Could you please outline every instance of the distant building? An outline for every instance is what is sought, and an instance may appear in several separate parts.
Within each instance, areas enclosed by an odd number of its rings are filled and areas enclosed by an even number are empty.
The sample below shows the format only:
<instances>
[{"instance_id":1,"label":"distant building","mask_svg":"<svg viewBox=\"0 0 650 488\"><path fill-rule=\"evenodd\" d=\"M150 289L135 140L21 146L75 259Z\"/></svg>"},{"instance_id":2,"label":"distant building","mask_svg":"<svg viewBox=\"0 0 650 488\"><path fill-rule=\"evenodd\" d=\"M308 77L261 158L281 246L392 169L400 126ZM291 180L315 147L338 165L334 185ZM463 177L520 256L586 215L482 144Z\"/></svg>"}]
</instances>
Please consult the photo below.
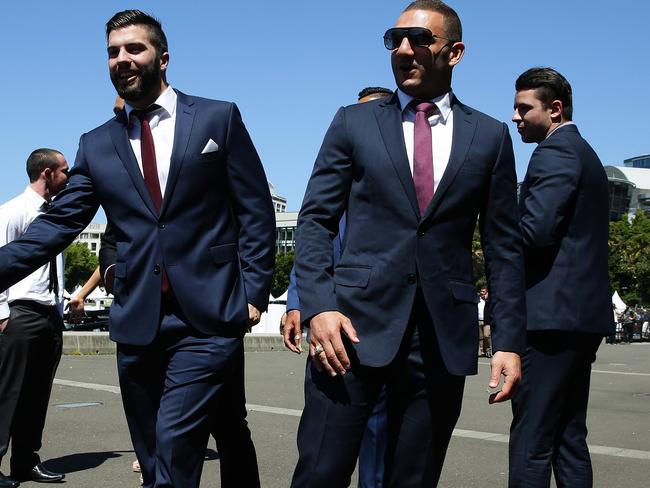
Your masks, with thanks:
<instances>
[{"instance_id":1,"label":"distant building","mask_svg":"<svg viewBox=\"0 0 650 488\"><path fill-rule=\"evenodd\" d=\"M638 156L624 160L624 167L641 168L650 169L650 154Z\"/></svg>"},{"instance_id":2,"label":"distant building","mask_svg":"<svg viewBox=\"0 0 650 488\"><path fill-rule=\"evenodd\" d=\"M276 253L286 253L295 251L295 240L297 224L298 212L281 212L276 214Z\"/></svg>"},{"instance_id":3,"label":"distant building","mask_svg":"<svg viewBox=\"0 0 650 488\"><path fill-rule=\"evenodd\" d=\"M272 199L275 213L282 212L286 212L286 208L287 202L286 198L278 195L276 193L274 185L268 180L268 184Z\"/></svg>"},{"instance_id":4,"label":"distant building","mask_svg":"<svg viewBox=\"0 0 650 488\"><path fill-rule=\"evenodd\" d=\"M86 245L92 253L98 256L99 252L101 237L105 232L107 224L91 223L84 230L72 243L80 243Z\"/></svg>"},{"instance_id":5,"label":"distant building","mask_svg":"<svg viewBox=\"0 0 650 488\"><path fill-rule=\"evenodd\" d=\"M610 201L610 220L619 220L626 215L630 217L634 216L638 209L644 211L647 216L650 217L650 168L627 166L605 166L605 170L609 181ZM626 160L626 163L632 160Z\"/></svg>"}]
</instances>

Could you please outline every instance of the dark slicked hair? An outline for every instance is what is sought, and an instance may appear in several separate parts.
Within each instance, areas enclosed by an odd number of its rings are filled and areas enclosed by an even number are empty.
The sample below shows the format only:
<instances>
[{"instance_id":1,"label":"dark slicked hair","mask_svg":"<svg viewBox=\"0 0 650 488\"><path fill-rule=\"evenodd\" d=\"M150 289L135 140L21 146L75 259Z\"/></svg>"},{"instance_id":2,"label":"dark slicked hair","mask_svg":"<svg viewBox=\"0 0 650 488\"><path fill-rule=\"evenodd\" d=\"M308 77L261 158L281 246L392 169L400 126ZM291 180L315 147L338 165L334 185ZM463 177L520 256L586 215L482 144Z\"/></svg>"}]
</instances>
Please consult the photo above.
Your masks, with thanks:
<instances>
[{"instance_id":1,"label":"dark slicked hair","mask_svg":"<svg viewBox=\"0 0 650 488\"><path fill-rule=\"evenodd\" d=\"M403 12L414 10L427 10L439 13L443 16L443 27L448 37L454 41L462 41L462 25L459 17L455 10L445 3L438 0L415 0L406 7Z\"/></svg>"},{"instance_id":2,"label":"dark slicked hair","mask_svg":"<svg viewBox=\"0 0 650 488\"><path fill-rule=\"evenodd\" d=\"M40 148L33 151L28 158L26 164L26 169L30 183L37 181L43 171L47 168L54 170L56 169L59 163L58 156L63 154L61 152L53 149L45 148Z\"/></svg>"},{"instance_id":3,"label":"dark slicked hair","mask_svg":"<svg viewBox=\"0 0 650 488\"><path fill-rule=\"evenodd\" d=\"M151 43L156 49L158 56L161 56L164 52L168 52L168 42L159 20L139 10L125 10L115 14L106 24L106 34L107 40L109 35L112 31L134 25L139 25L144 26L148 30Z\"/></svg>"},{"instance_id":4,"label":"dark slicked hair","mask_svg":"<svg viewBox=\"0 0 650 488\"><path fill-rule=\"evenodd\" d=\"M368 96L377 94L383 96L389 96L393 95L393 91L390 89L382 87L366 87L360 91L358 95L358 100Z\"/></svg>"},{"instance_id":5,"label":"dark slicked hair","mask_svg":"<svg viewBox=\"0 0 650 488\"><path fill-rule=\"evenodd\" d=\"M516 91L529 90L535 90L537 96L546 108L555 100L560 100L563 106L562 117L566 120L572 120L572 90L571 86L564 76L557 71L549 67L535 67L527 70L518 77L515 83L515 87Z\"/></svg>"}]
</instances>

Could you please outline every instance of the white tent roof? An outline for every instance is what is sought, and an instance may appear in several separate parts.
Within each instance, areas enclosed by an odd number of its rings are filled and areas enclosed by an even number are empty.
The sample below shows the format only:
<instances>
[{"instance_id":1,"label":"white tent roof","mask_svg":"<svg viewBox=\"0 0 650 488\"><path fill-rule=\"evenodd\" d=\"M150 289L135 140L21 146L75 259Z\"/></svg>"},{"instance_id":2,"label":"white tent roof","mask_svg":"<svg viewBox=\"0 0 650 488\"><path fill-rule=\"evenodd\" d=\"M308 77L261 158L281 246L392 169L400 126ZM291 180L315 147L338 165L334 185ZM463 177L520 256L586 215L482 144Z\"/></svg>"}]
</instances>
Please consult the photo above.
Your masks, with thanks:
<instances>
[{"instance_id":1,"label":"white tent roof","mask_svg":"<svg viewBox=\"0 0 650 488\"><path fill-rule=\"evenodd\" d=\"M620 314L624 312L627 307L620 297L617 291L615 291L612 297L612 303L618 314Z\"/></svg>"}]
</instances>

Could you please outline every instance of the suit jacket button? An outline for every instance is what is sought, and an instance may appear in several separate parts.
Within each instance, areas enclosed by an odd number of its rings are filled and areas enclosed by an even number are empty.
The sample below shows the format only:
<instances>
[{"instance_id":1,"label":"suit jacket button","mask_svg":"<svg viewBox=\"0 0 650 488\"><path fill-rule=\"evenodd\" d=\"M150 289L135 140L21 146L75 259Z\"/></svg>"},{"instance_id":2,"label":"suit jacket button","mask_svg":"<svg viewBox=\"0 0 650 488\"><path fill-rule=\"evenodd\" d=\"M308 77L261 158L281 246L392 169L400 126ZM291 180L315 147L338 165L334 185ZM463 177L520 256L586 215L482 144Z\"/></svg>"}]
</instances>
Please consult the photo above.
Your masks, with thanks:
<instances>
[{"instance_id":1,"label":"suit jacket button","mask_svg":"<svg viewBox=\"0 0 650 488\"><path fill-rule=\"evenodd\" d=\"M411 284L416 284L417 280L416 275L414 274L409 274L407 279L407 283L413 285Z\"/></svg>"},{"instance_id":2,"label":"suit jacket button","mask_svg":"<svg viewBox=\"0 0 650 488\"><path fill-rule=\"evenodd\" d=\"M165 224L164 223L160 223L159 226L160 229L164 229L165 228Z\"/></svg>"},{"instance_id":3,"label":"suit jacket button","mask_svg":"<svg viewBox=\"0 0 650 488\"><path fill-rule=\"evenodd\" d=\"M154 274L156 275L160 274L161 270L160 266L159 265L155 265L153 269Z\"/></svg>"},{"instance_id":4,"label":"suit jacket button","mask_svg":"<svg viewBox=\"0 0 650 488\"><path fill-rule=\"evenodd\" d=\"M417 232L417 236L419 237L423 237L425 235L425 231L424 230L420 230Z\"/></svg>"}]
</instances>

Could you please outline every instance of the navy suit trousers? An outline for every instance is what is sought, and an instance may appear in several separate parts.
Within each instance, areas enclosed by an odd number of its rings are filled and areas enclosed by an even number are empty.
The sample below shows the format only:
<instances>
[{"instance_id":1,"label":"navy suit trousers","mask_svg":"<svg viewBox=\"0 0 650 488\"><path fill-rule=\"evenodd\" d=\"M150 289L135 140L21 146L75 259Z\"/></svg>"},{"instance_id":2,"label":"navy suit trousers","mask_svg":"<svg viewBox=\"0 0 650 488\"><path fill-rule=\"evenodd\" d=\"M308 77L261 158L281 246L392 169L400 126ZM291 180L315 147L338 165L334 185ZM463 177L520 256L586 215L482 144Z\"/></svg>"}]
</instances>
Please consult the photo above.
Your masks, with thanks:
<instances>
[{"instance_id":1,"label":"navy suit trousers","mask_svg":"<svg viewBox=\"0 0 650 488\"><path fill-rule=\"evenodd\" d=\"M346 375L333 377L324 372L318 372L308 358L305 382L305 406L298 430L299 459L292 481L292 488L341 488L349 486L355 467L366 425L384 385L386 385L388 430L388 441L385 460L384 486L394 488L433 486L437 484L452 431L460 414L465 377L451 375L446 370L439 351L431 319L419 292L406 333L397 355L387 367L378 368L360 365L352 347L347 348L353 365ZM445 402L440 402L439 391L445 391Z\"/></svg>"},{"instance_id":2,"label":"navy suit trousers","mask_svg":"<svg viewBox=\"0 0 650 488\"><path fill-rule=\"evenodd\" d=\"M510 460L509 488L549 488L551 472L553 470L558 488L590 488L593 483L592 467L586 441L587 432L586 421L591 369L602 335L578 332L552 331L528 331L528 349L522 359L522 379L512 400L513 420L511 425L509 454Z\"/></svg>"},{"instance_id":3,"label":"navy suit trousers","mask_svg":"<svg viewBox=\"0 0 650 488\"><path fill-rule=\"evenodd\" d=\"M242 337L207 336L193 329L177 306L171 305L162 314L160 330L152 344L146 346L118 345L117 361L120 384L126 417L137 457L140 463L146 488L199 487L201 473L209 434L215 424L219 425L218 412L238 417L221 418L224 424L245 425L246 410L243 384L244 364ZM256 455L253 450L248 455ZM228 457L234 454L224 453Z\"/></svg>"}]
</instances>

